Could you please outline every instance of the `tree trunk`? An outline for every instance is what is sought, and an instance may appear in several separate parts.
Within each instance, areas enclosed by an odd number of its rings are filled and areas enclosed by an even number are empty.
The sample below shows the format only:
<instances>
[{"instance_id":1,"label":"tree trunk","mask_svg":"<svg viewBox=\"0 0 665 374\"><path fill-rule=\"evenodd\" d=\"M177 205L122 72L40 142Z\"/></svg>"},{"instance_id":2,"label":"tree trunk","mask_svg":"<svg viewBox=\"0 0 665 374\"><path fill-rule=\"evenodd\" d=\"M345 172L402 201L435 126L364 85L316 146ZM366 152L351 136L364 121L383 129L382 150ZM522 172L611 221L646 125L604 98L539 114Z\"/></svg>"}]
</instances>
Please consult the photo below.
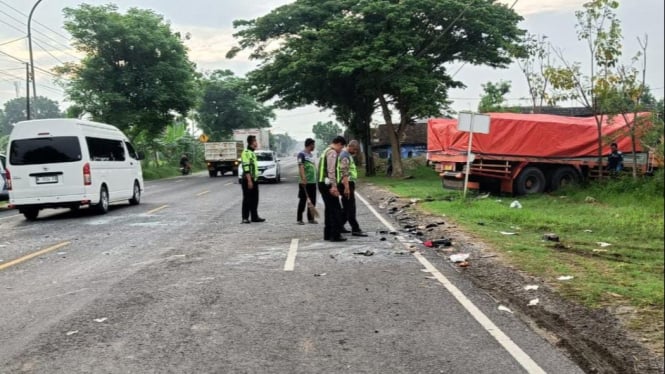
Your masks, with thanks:
<instances>
[{"instance_id":1,"label":"tree trunk","mask_svg":"<svg viewBox=\"0 0 665 374\"><path fill-rule=\"evenodd\" d=\"M380 94L379 98L385 122L391 145L392 174L393 177L399 178L404 177L399 140L393 124L390 110L384 96Z\"/></svg>"},{"instance_id":2,"label":"tree trunk","mask_svg":"<svg viewBox=\"0 0 665 374\"><path fill-rule=\"evenodd\" d=\"M603 180L603 171L602 164L603 160L602 149L603 144L602 133L602 124L603 116L601 113L600 115L596 115L597 130L598 140L597 138L598 148L598 154L599 180Z\"/></svg>"}]
</instances>

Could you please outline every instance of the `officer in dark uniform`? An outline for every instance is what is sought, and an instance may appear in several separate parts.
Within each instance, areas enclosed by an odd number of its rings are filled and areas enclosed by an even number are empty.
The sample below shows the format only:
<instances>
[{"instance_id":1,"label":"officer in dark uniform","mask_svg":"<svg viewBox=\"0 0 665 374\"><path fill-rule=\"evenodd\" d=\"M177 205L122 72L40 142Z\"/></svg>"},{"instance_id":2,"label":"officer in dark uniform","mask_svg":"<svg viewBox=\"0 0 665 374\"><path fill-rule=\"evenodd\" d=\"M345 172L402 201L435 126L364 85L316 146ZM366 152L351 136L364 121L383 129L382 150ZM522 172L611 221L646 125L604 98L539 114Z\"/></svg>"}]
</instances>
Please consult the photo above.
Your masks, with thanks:
<instances>
[{"instance_id":1,"label":"officer in dark uniform","mask_svg":"<svg viewBox=\"0 0 665 374\"><path fill-rule=\"evenodd\" d=\"M338 173L338 156L347 141L341 136L337 136L332 141L328 148L323 151L320 157L319 164L319 172L318 187L325 205L325 213L324 240L339 242L348 240L341 235L342 223L342 211L339 198L340 194L337 187Z\"/></svg>"},{"instance_id":2,"label":"officer in dark uniform","mask_svg":"<svg viewBox=\"0 0 665 374\"><path fill-rule=\"evenodd\" d=\"M264 222L266 220L259 217L257 210L259 201L258 174L258 167L257 158L254 152L257 146L256 136L250 134L247 138L247 147L243 152L241 158L242 164L243 176L241 184L243 193L242 210L242 223L247 224L251 222ZM250 220L251 213L251 221Z\"/></svg>"}]
</instances>

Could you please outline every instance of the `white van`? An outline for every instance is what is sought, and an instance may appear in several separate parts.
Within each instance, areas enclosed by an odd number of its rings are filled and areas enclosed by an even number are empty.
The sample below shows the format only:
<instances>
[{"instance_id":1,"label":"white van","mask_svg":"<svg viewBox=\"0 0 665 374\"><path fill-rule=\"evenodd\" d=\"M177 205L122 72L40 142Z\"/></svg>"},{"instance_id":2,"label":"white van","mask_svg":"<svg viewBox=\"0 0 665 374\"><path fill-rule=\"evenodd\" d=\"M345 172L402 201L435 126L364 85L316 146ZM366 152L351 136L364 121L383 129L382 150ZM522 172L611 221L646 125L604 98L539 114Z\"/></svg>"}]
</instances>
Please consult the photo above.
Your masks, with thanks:
<instances>
[{"instance_id":1,"label":"white van","mask_svg":"<svg viewBox=\"0 0 665 374\"><path fill-rule=\"evenodd\" d=\"M6 166L6 175L9 189L10 207L16 208L29 220L37 219L40 209L66 207L74 210L86 205L90 206L102 214L108 211L110 203L127 199L131 205L139 204L142 192L144 188L141 165L139 161L142 157L137 153L123 133L115 126L77 119L43 119L16 123L9 138Z\"/></svg>"}]
</instances>

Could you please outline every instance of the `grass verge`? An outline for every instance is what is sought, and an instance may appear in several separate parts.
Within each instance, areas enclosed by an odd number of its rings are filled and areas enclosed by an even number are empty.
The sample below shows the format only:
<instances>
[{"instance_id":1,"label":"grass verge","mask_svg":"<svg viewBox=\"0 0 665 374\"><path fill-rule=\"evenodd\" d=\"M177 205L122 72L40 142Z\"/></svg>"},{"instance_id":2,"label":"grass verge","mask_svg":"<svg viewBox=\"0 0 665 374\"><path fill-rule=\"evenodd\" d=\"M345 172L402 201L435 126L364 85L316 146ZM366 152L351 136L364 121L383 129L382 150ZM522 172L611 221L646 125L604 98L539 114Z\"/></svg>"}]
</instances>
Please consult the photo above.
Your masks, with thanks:
<instances>
[{"instance_id":1,"label":"grass verge","mask_svg":"<svg viewBox=\"0 0 665 374\"><path fill-rule=\"evenodd\" d=\"M592 308L628 306L631 311L627 325L634 330L656 330L649 340L657 339L655 346L663 347L664 231L663 173L647 181L634 181L628 178L566 189L550 194L515 198L506 196L481 198L471 195L464 200L459 191L443 190L438 174L426 167L420 166L407 172L412 178L399 180L386 177L365 178L365 182L370 182L387 188L401 197L433 200L419 204L421 208L429 212L448 216L468 232L500 251L513 266L530 274L540 277L553 286L561 295ZM544 233L555 233L560 239L559 243L543 240ZM566 282L557 281L557 276L572 275L573 279ZM518 200L523 208L509 208L513 200Z\"/></svg>"}]
</instances>

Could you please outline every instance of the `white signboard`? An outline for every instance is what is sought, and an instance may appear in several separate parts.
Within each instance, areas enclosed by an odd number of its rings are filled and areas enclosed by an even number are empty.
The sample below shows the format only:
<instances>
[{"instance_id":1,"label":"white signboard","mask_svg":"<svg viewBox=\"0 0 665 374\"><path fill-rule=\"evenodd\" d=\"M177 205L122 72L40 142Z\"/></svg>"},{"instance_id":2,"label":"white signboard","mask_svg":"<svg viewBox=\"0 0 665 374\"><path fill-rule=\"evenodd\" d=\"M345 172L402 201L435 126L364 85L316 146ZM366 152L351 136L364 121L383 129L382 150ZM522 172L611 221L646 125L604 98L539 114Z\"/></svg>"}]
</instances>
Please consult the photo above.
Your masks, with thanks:
<instances>
[{"instance_id":1,"label":"white signboard","mask_svg":"<svg viewBox=\"0 0 665 374\"><path fill-rule=\"evenodd\" d=\"M487 115L477 114L466 112L460 112L458 119L458 130L468 132L488 134L490 131L490 116Z\"/></svg>"}]
</instances>

